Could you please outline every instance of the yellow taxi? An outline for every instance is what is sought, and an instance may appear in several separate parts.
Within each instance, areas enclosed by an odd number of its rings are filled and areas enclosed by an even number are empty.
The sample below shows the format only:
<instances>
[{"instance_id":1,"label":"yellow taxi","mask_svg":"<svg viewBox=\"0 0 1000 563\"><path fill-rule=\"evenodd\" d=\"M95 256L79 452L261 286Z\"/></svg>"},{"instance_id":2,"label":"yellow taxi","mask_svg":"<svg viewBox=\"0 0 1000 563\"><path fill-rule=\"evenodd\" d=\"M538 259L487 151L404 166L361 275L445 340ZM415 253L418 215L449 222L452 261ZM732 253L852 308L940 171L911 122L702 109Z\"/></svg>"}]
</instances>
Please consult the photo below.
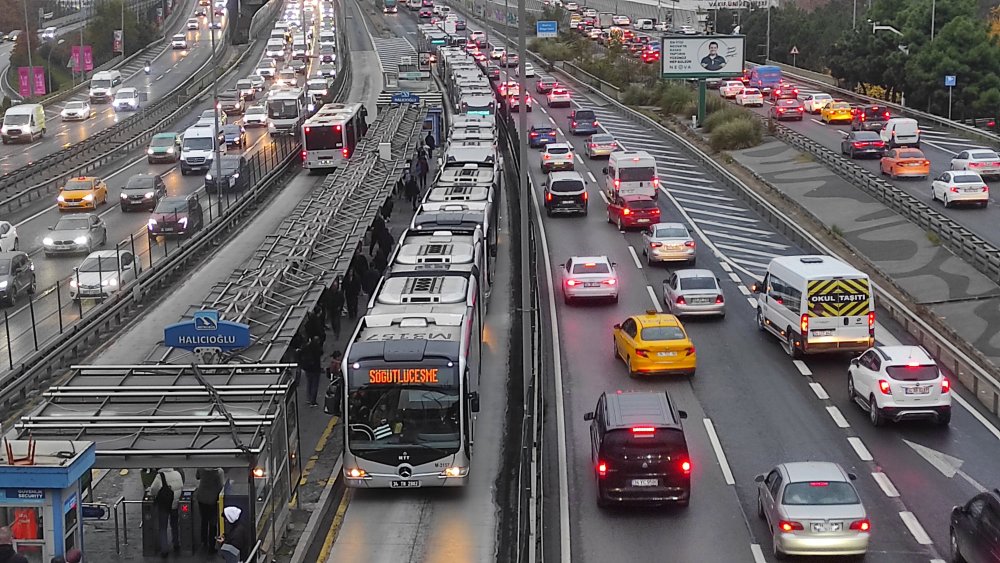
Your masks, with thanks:
<instances>
[{"instance_id":1,"label":"yellow taxi","mask_svg":"<svg viewBox=\"0 0 1000 563\"><path fill-rule=\"evenodd\" d=\"M65 186L61 187L57 199L57 206L60 211L75 209L96 209L98 205L102 205L107 202L108 190L106 183L101 178L81 176L69 179Z\"/></svg>"},{"instance_id":2,"label":"yellow taxi","mask_svg":"<svg viewBox=\"0 0 1000 563\"><path fill-rule=\"evenodd\" d=\"M847 122L851 122L853 117L851 104L846 102L835 101L828 104L821 109L821 120L825 123L832 123L836 121Z\"/></svg>"},{"instance_id":3,"label":"yellow taxi","mask_svg":"<svg viewBox=\"0 0 1000 563\"><path fill-rule=\"evenodd\" d=\"M678 318L670 314L660 313L654 310L648 310L645 314L631 316L620 323L614 325L613 348L615 357L623 360L628 368L630 377L642 374L664 373L694 375L696 368L696 352L695 347Z\"/></svg>"}]
</instances>

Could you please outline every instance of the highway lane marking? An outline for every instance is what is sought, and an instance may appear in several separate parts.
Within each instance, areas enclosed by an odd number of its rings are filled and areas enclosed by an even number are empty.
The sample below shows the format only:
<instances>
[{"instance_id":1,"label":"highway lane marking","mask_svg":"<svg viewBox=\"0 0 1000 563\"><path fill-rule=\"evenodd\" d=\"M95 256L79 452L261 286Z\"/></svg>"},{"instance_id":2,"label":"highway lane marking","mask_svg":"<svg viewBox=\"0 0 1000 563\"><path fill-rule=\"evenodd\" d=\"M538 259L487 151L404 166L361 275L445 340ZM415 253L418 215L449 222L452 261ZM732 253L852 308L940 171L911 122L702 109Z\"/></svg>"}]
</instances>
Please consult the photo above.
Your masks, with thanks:
<instances>
[{"instance_id":1,"label":"highway lane marking","mask_svg":"<svg viewBox=\"0 0 1000 563\"><path fill-rule=\"evenodd\" d=\"M746 237L737 236L722 232L716 231L707 231L705 232L714 237L725 238L740 241L746 244L762 246L773 248L777 250L785 250L789 248L789 246L783 244L770 242L757 239L749 239Z\"/></svg>"},{"instance_id":2,"label":"highway lane marking","mask_svg":"<svg viewBox=\"0 0 1000 563\"><path fill-rule=\"evenodd\" d=\"M580 164L581 165L585 166L585 163L582 157L577 153L575 153L575 157L576 159Z\"/></svg>"},{"instance_id":3,"label":"highway lane marking","mask_svg":"<svg viewBox=\"0 0 1000 563\"><path fill-rule=\"evenodd\" d=\"M763 553L761 546L758 544L751 544L751 550L755 563L766 563L766 559Z\"/></svg>"},{"instance_id":4,"label":"highway lane marking","mask_svg":"<svg viewBox=\"0 0 1000 563\"><path fill-rule=\"evenodd\" d=\"M758 307L758 303L756 299L752 297L748 297L747 299L748 303L752 309L756 310Z\"/></svg>"},{"instance_id":5,"label":"highway lane marking","mask_svg":"<svg viewBox=\"0 0 1000 563\"><path fill-rule=\"evenodd\" d=\"M806 376L811 376L812 373L809 367L801 360L793 360L793 364L797 369L801 375Z\"/></svg>"},{"instance_id":6,"label":"highway lane marking","mask_svg":"<svg viewBox=\"0 0 1000 563\"><path fill-rule=\"evenodd\" d=\"M893 498L901 496L900 494L894 485L886 474L882 472L873 472L871 475L887 497Z\"/></svg>"},{"instance_id":7,"label":"highway lane marking","mask_svg":"<svg viewBox=\"0 0 1000 563\"><path fill-rule=\"evenodd\" d=\"M809 383L810 387L819 400L827 400L830 398L824 387L820 383L816 382Z\"/></svg>"},{"instance_id":8,"label":"highway lane marking","mask_svg":"<svg viewBox=\"0 0 1000 563\"><path fill-rule=\"evenodd\" d=\"M826 409L829 414L839 428L849 428L850 425L837 406L827 406Z\"/></svg>"},{"instance_id":9,"label":"highway lane marking","mask_svg":"<svg viewBox=\"0 0 1000 563\"><path fill-rule=\"evenodd\" d=\"M763 230L723 223L703 219L698 222L698 225L709 225L760 235L770 235L774 234L773 231L763 231ZM660 188L665 192L667 191ZM689 221L690 217L688 217Z\"/></svg>"},{"instance_id":10,"label":"highway lane marking","mask_svg":"<svg viewBox=\"0 0 1000 563\"><path fill-rule=\"evenodd\" d=\"M549 117L550 122L554 125L556 125L556 123L554 119L550 116ZM561 133L561 130L560 131Z\"/></svg>"},{"instance_id":11,"label":"highway lane marking","mask_svg":"<svg viewBox=\"0 0 1000 563\"><path fill-rule=\"evenodd\" d=\"M751 293L749 289L743 285L738 285L737 287L740 292L745 296L747 296L751 295Z\"/></svg>"},{"instance_id":12,"label":"highway lane marking","mask_svg":"<svg viewBox=\"0 0 1000 563\"><path fill-rule=\"evenodd\" d=\"M737 207L716 202L707 202L700 199L694 199L683 197L677 197L676 199L681 202L693 205L703 205L710 204L713 209L728 210L728 211L741 212L747 209L741 207ZM675 191L675 195L679 192Z\"/></svg>"},{"instance_id":13,"label":"highway lane marking","mask_svg":"<svg viewBox=\"0 0 1000 563\"><path fill-rule=\"evenodd\" d=\"M818 120L814 118L810 118L810 122L811 121L817 124L825 126L825 124L820 120Z\"/></svg>"},{"instance_id":14,"label":"highway lane marking","mask_svg":"<svg viewBox=\"0 0 1000 563\"><path fill-rule=\"evenodd\" d=\"M323 543L320 553L316 561L326 561L343 524L346 512L352 496L353 489L346 487L344 493Z\"/></svg>"},{"instance_id":15,"label":"highway lane marking","mask_svg":"<svg viewBox=\"0 0 1000 563\"><path fill-rule=\"evenodd\" d=\"M649 295L657 312L662 314L663 310L659 300L656 295L654 290L651 285L647 285L646 287L648 295Z\"/></svg>"},{"instance_id":16,"label":"highway lane marking","mask_svg":"<svg viewBox=\"0 0 1000 563\"><path fill-rule=\"evenodd\" d=\"M713 199L721 201L733 201L733 198L722 196L707 194L700 191L694 191L686 190L678 188L671 188L671 192L677 194L681 194L695 196L699 198ZM706 201L701 203L707 203Z\"/></svg>"},{"instance_id":17,"label":"highway lane marking","mask_svg":"<svg viewBox=\"0 0 1000 563\"><path fill-rule=\"evenodd\" d=\"M638 269L642 269L643 267L641 263L633 246L629 245L627 247L630 254L635 264Z\"/></svg>"},{"instance_id":18,"label":"highway lane marking","mask_svg":"<svg viewBox=\"0 0 1000 563\"><path fill-rule=\"evenodd\" d=\"M751 255L769 258L776 256L776 254L772 252L754 250L744 247L731 245L727 243L718 243L718 247L724 249Z\"/></svg>"},{"instance_id":19,"label":"highway lane marking","mask_svg":"<svg viewBox=\"0 0 1000 563\"><path fill-rule=\"evenodd\" d=\"M609 204L609 201L603 190L599 190L599 194L602 200L604 201L605 205Z\"/></svg>"},{"instance_id":20,"label":"highway lane marking","mask_svg":"<svg viewBox=\"0 0 1000 563\"><path fill-rule=\"evenodd\" d=\"M687 212L705 215L715 218L753 224L760 222L760 220L749 217L719 213L711 209L686 208Z\"/></svg>"},{"instance_id":21,"label":"highway lane marking","mask_svg":"<svg viewBox=\"0 0 1000 563\"><path fill-rule=\"evenodd\" d=\"M588 171L588 176L591 182L596 184L597 183L597 179L596 178L592 172Z\"/></svg>"},{"instance_id":22,"label":"highway lane marking","mask_svg":"<svg viewBox=\"0 0 1000 563\"><path fill-rule=\"evenodd\" d=\"M724 271L732 273L732 268L727 262L723 261L721 263L720 261L720 266Z\"/></svg>"},{"instance_id":23,"label":"highway lane marking","mask_svg":"<svg viewBox=\"0 0 1000 563\"><path fill-rule=\"evenodd\" d=\"M935 143L922 139L921 142L942 151L952 155L956 155L959 153L943 148L939 144ZM937 141L940 142L942 141Z\"/></svg>"},{"instance_id":24,"label":"highway lane marking","mask_svg":"<svg viewBox=\"0 0 1000 563\"><path fill-rule=\"evenodd\" d=\"M28 146L27 149L31 149L36 147L43 143L40 141Z\"/></svg>"},{"instance_id":25,"label":"highway lane marking","mask_svg":"<svg viewBox=\"0 0 1000 563\"><path fill-rule=\"evenodd\" d=\"M933 542L913 513L908 511L900 511L899 516L917 542L922 545L931 545Z\"/></svg>"},{"instance_id":26,"label":"highway lane marking","mask_svg":"<svg viewBox=\"0 0 1000 563\"><path fill-rule=\"evenodd\" d=\"M873 457L872 455L859 437L848 437L847 440L854 450L855 452L862 461L873 461Z\"/></svg>"},{"instance_id":27,"label":"highway lane marking","mask_svg":"<svg viewBox=\"0 0 1000 563\"><path fill-rule=\"evenodd\" d=\"M731 486L735 485L735 480L728 461L711 419L706 417L703 422L711 444L724 477L726 484Z\"/></svg>"},{"instance_id":28,"label":"highway lane marking","mask_svg":"<svg viewBox=\"0 0 1000 563\"><path fill-rule=\"evenodd\" d=\"M729 272L729 276L732 281L737 284L741 284L742 280L739 275L733 272Z\"/></svg>"}]
</instances>

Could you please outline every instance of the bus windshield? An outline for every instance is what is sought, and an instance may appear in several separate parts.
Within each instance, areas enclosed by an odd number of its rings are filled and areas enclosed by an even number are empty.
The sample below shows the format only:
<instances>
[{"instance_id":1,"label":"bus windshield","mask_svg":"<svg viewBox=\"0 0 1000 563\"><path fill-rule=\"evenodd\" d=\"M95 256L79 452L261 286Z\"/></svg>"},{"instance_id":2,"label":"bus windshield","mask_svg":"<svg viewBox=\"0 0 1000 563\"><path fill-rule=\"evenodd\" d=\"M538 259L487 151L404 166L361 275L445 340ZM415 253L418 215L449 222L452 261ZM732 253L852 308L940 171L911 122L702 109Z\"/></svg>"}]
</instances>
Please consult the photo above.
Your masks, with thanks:
<instances>
[{"instance_id":1,"label":"bus windshield","mask_svg":"<svg viewBox=\"0 0 1000 563\"><path fill-rule=\"evenodd\" d=\"M298 117L298 104L296 100L273 100L268 102L268 116L273 119L292 119Z\"/></svg>"},{"instance_id":2,"label":"bus windshield","mask_svg":"<svg viewBox=\"0 0 1000 563\"><path fill-rule=\"evenodd\" d=\"M458 450L461 440L460 417L460 394L458 386L437 386L382 384L373 384L351 389L348 399L349 447L356 454L373 451L393 449L403 446L411 448L415 446L438 450L442 453L453 453Z\"/></svg>"}]
</instances>

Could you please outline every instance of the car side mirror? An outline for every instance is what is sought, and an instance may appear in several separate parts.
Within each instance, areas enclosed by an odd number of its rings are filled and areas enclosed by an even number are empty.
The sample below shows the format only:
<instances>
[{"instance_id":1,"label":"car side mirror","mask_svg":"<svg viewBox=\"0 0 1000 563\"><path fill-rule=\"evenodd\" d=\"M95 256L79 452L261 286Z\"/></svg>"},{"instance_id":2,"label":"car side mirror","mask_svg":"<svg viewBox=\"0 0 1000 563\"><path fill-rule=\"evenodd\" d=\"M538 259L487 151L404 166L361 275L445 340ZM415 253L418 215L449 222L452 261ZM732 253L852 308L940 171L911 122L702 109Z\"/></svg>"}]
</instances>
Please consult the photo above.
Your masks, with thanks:
<instances>
[{"instance_id":1,"label":"car side mirror","mask_svg":"<svg viewBox=\"0 0 1000 563\"><path fill-rule=\"evenodd\" d=\"M617 323L613 325L613 329L619 329L621 328L621 324L619 323Z\"/></svg>"},{"instance_id":2,"label":"car side mirror","mask_svg":"<svg viewBox=\"0 0 1000 563\"><path fill-rule=\"evenodd\" d=\"M853 358L850 360L850 364L853 366L857 367L859 364L859 359L857 358Z\"/></svg>"},{"instance_id":3,"label":"car side mirror","mask_svg":"<svg viewBox=\"0 0 1000 563\"><path fill-rule=\"evenodd\" d=\"M470 408L471 412L476 413L480 412L480 397L478 392L469 392Z\"/></svg>"},{"instance_id":4,"label":"car side mirror","mask_svg":"<svg viewBox=\"0 0 1000 563\"><path fill-rule=\"evenodd\" d=\"M849 479L853 481L856 480L857 480L857 475L853 473L850 472L847 474Z\"/></svg>"},{"instance_id":5,"label":"car side mirror","mask_svg":"<svg viewBox=\"0 0 1000 563\"><path fill-rule=\"evenodd\" d=\"M54 230L54 226L49 226L48 229L49 231L53 231Z\"/></svg>"},{"instance_id":6,"label":"car side mirror","mask_svg":"<svg viewBox=\"0 0 1000 563\"><path fill-rule=\"evenodd\" d=\"M682 410L678 410L678 415L680 419L687 419L688 417L688 415L686 411Z\"/></svg>"},{"instance_id":7,"label":"car side mirror","mask_svg":"<svg viewBox=\"0 0 1000 563\"><path fill-rule=\"evenodd\" d=\"M592 421L594 418L594 412L587 412L586 414L585 412L583 419L586 421Z\"/></svg>"},{"instance_id":8,"label":"car side mirror","mask_svg":"<svg viewBox=\"0 0 1000 563\"><path fill-rule=\"evenodd\" d=\"M754 481L758 483L760 483L764 482L765 478L765 474L759 474L755 476Z\"/></svg>"},{"instance_id":9,"label":"car side mirror","mask_svg":"<svg viewBox=\"0 0 1000 563\"><path fill-rule=\"evenodd\" d=\"M609 171L608 167L604 167L602 170L603 174L607 175Z\"/></svg>"}]
</instances>

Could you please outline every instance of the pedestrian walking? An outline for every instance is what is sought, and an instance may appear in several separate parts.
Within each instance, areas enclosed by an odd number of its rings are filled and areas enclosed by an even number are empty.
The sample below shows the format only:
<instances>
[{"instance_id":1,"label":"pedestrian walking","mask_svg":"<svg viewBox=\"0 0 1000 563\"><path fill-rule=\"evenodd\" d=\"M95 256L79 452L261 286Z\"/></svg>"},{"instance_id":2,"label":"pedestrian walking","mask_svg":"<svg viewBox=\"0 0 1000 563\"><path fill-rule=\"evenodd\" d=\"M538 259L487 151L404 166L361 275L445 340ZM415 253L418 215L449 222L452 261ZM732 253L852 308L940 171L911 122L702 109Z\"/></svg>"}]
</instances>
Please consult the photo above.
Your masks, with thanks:
<instances>
[{"instance_id":1,"label":"pedestrian walking","mask_svg":"<svg viewBox=\"0 0 1000 563\"><path fill-rule=\"evenodd\" d=\"M222 538L221 552L225 563L239 563L249 556L250 545L250 533L240 507L228 506L223 511L228 528Z\"/></svg>"},{"instance_id":2,"label":"pedestrian walking","mask_svg":"<svg viewBox=\"0 0 1000 563\"><path fill-rule=\"evenodd\" d=\"M408 180L405 186L406 199L411 203L412 209L415 212L418 206L420 192L415 178L412 175Z\"/></svg>"},{"instance_id":3,"label":"pedestrian walking","mask_svg":"<svg viewBox=\"0 0 1000 563\"><path fill-rule=\"evenodd\" d=\"M330 382L325 395L325 402L324 411L326 414L338 416L342 415L343 387L344 383L343 372L343 353L336 349L332 354L327 369L327 376Z\"/></svg>"},{"instance_id":4,"label":"pedestrian walking","mask_svg":"<svg viewBox=\"0 0 1000 563\"><path fill-rule=\"evenodd\" d=\"M13 543L13 535L9 527L5 526L0 527L0 563L28 563L27 558L14 550Z\"/></svg>"},{"instance_id":5,"label":"pedestrian walking","mask_svg":"<svg viewBox=\"0 0 1000 563\"><path fill-rule=\"evenodd\" d=\"M393 193L394 198L403 198L403 191L405 183L406 171L397 180L394 186ZM409 170L410 163L407 161L407 170Z\"/></svg>"},{"instance_id":6,"label":"pedestrian walking","mask_svg":"<svg viewBox=\"0 0 1000 563\"><path fill-rule=\"evenodd\" d=\"M390 220L392 212L394 207L394 203L392 198L388 198L383 205L380 210L382 216L384 221ZM400 189L402 189L402 184L400 179Z\"/></svg>"},{"instance_id":7,"label":"pedestrian walking","mask_svg":"<svg viewBox=\"0 0 1000 563\"><path fill-rule=\"evenodd\" d=\"M348 318L352 320L358 317L358 301L361 288L360 276L355 271L350 271L344 280L344 292L346 300L346 305L348 314Z\"/></svg>"},{"instance_id":8,"label":"pedestrian walking","mask_svg":"<svg viewBox=\"0 0 1000 563\"><path fill-rule=\"evenodd\" d=\"M429 166L428 162L426 158L419 158L418 161L418 172L420 179L420 189L427 189L427 175L429 171Z\"/></svg>"},{"instance_id":9,"label":"pedestrian walking","mask_svg":"<svg viewBox=\"0 0 1000 563\"><path fill-rule=\"evenodd\" d=\"M373 259L372 264L373 269L380 275L383 275L388 264L388 258L387 253L384 252L381 246Z\"/></svg>"},{"instance_id":10,"label":"pedestrian walking","mask_svg":"<svg viewBox=\"0 0 1000 563\"><path fill-rule=\"evenodd\" d=\"M180 552L178 504L183 483L183 474L172 468L163 468L157 473L156 477L147 492L148 496L152 498L158 518L159 544L161 556L165 558L169 555L171 543L175 552ZM168 537L168 524L172 534Z\"/></svg>"},{"instance_id":11,"label":"pedestrian walking","mask_svg":"<svg viewBox=\"0 0 1000 563\"><path fill-rule=\"evenodd\" d=\"M370 231L371 235L369 249L369 255L374 255L375 251L375 247L386 228L385 220L379 215L377 214L373 221Z\"/></svg>"},{"instance_id":12,"label":"pedestrian walking","mask_svg":"<svg viewBox=\"0 0 1000 563\"><path fill-rule=\"evenodd\" d=\"M330 323L335 339L339 339L341 327L340 323L345 303L345 299L342 286L343 278L339 276L326 293L326 297L325 301L327 312L326 316Z\"/></svg>"},{"instance_id":13,"label":"pedestrian walking","mask_svg":"<svg viewBox=\"0 0 1000 563\"><path fill-rule=\"evenodd\" d=\"M379 251L384 254L387 259L391 253L396 240L387 228L382 230L378 237L377 244Z\"/></svg>"},{"instance_id":14,"label":"pedestrian walking","mask_svg":"<svg viewBox=\"0 0 1000 563\"><path fill-rule=\"evenodd\" d=\"M302 347L297 350L297 360L300 368L304 373L306 381L307 404L311 407L318 406L317 397L320 374L321 370L322 340L317 336L312 336Z\"/></svg>"},{"instance_id":15,"label":"pedestrian walking","mask_svg":"<svg viewBox=\"0 0 1000 563\"><path fill-rule=\"evenodd\" d=\"M219 516L219 510L218 501L225 482L224 471L220 468L199 468L196 472L197 485L194 494L195 500L198 504L200 519L200 538L202 547L206 553L216 553L216 539L219 534L218 526Z\"/></svg>"},{"instance_id":16,"label":"pedestrian walking","mask_svg":"<svg viewBox=\"0 0 1000 563\"><path fill-rule=\"evenodd\" d=\"M350 268L359 278L365 274L368 269L368 262L363 253L363 249L360 242L351 261Z\"/></svg>"},{"instance_id":17,"label":"pedestrian walking","mask_svg":"<svg viewBox=\"0 0 1000 563\"><path fill-rule=\"evenodd\" d=\"M426 149L425 149L423 144L419 143L416 148L416 157L418 160L421 159L426 158Z\"/></svg>"},{"instance_id":18,"label":"pedestrian walking","mask_svg":"<svg viewBox=\"0 0 1000 563\"><path fill-rule=\"evenodd\" d=\"M427 152L428 158L432 158L434 150L436 145L434 136L430 130L425 138L425 143L428 148Z\"/></svg>"},{"instance_id":19,"label":"pedestrian walking","mask_svg":"<svg viewBox=\"0 0 1000 563\"><path fill-rule=\"evenodd\" d=\"M373 269L369 269L368 273L362 279L362 286L369 299L374 296L374 293L378 285L381 275Z\"/></svg>"}]
</instances>

